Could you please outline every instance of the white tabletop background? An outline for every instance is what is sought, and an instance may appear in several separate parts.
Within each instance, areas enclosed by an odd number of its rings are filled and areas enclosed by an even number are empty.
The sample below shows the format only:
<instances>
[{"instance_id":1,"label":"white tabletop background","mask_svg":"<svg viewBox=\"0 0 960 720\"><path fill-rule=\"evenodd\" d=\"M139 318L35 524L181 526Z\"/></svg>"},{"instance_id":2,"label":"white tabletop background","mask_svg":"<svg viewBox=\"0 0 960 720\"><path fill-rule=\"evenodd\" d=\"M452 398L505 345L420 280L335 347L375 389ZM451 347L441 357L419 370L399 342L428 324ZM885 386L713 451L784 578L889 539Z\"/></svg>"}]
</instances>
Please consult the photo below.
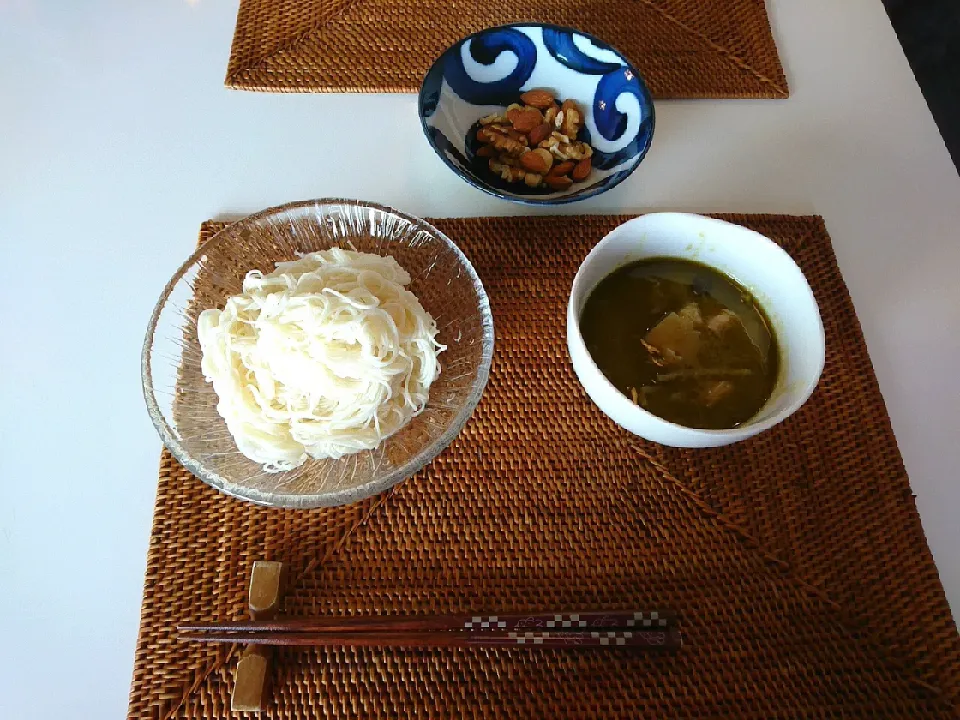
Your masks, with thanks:
<instances>
[{"instance_id":1,"label":"white tabletop background","mask_svg":"<svg viewBox=\"0 0 960 720\"><path fill-rule=\"evenodd\" d=\"M167 279L192 250L201 221L217 216L234 217L291 200L336 196L375 200L423 217L526 213L524 209L484 195L453 176L428 147L419 128L414 95L284 95L230 91L223 84L238 0L0 0L0 560L0 718L103 718L124 716L132 667L160 444L140 398L139 355L148 314ZM879 0L768 0L773 26L792 92L788 101L661 101L650 155L627 182L598 198L564 209L575 213L655 210L814 213L824 216L858 311L946 592L955 609L960 607L960 482L960 373L960 181Z\"/></svg>"}]
</instances>

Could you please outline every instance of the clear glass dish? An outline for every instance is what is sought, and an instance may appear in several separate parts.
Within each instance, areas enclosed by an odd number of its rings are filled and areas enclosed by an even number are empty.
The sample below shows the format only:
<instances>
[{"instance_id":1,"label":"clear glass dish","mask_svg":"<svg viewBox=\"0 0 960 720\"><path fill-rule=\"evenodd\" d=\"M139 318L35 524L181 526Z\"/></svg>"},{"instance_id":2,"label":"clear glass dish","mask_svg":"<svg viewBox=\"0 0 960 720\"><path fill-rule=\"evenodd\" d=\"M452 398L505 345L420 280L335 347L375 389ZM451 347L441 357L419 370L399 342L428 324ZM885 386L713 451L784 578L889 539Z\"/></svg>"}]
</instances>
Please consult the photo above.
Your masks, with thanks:
<instances>
[{"instance_id":1,"label":"clear glass dish","mask_svg":"<svg viewBox=\"0 0 960 720\"><path fill-rule=\"evenodd\" d=\"M383 491L419 471L455 438L475 408L487 382L493 351L493 323L487 295L471 264L453 242L429 223L380 205L346 200L327 199L290 204L264 211L234 223L203 244L166 285L150 320L142 355L142 383L149 414L166 447L189 470L206 483L230 495L266 506L304 508L347 504ZM309 460L291 472L269 472L240 453L217 410L217 395L201 373L196 318L203 309L221 307L227 297L239 293L245 273L256 268L269 273L277 262L335 246L394 257L413 277L409 288L438 323L438 341L448 347L440 356L441 374L431 387L425 410L374 450L356 453L337 460Z\"/></svg>"}]
</instances>

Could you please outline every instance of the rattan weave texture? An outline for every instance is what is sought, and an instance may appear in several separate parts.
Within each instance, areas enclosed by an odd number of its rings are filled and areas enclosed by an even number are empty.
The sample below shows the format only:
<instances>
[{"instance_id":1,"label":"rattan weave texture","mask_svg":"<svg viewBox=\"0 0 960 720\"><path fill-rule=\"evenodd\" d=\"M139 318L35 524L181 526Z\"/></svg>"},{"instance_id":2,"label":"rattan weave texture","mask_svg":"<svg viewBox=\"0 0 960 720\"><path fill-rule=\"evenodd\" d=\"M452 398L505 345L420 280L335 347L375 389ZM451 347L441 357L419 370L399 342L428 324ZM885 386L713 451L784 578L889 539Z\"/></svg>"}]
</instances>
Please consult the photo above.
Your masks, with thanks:
<instances>
[{"instance_id":1,"label":"rattan weave texture","mask_svg":"<svg viewBox=\"0 0 960 720\"><path fill-rule=\"evenodd\" d=\"M529 21L553 23L586 31L618 48L636 65L656 98L784 98L789 92L770 26L764 0L501 0L497 2L432 0L241 0L225 84L240 89L279 92L417 92L428 68L443 51L462 37L490 26Z\"/></svg>"},{"instance_id":2,"label":"rattan weave texture","mask_svg":"<svg viewBox=\"0 0 960 720\"><path fill-rule=\"evenodd\" d=\"M420 474L383 495L346 507L301 511L260 508L219 495L163 454L130 704L130 718L227 718L233 661L229 650L178 644L173 637L177 622L243 619L248 568L255 558L289 562L294 578L284 609L290 615L518 611L571 607L663 607L676 610L686 643L675 656L631 657L544 651L333 649L280 650L270 718L395 718L880 717L955 718L960 714L960 641L932 559L854 310L820 217L725 216L776 239L801 264L822 308L828 356L820 386L806 405L784 424L749 441L721 449L686 451L650 445L617 428L589 401L569 367L564 338L565 303L575 270L587 251L625 216L590 216L451 219L432 221L461 247L476 266L491 299L498 338L490 383L473 418L455 442ZM205 223L204 239L222 225Z\"/></svg>"}]
</instances>

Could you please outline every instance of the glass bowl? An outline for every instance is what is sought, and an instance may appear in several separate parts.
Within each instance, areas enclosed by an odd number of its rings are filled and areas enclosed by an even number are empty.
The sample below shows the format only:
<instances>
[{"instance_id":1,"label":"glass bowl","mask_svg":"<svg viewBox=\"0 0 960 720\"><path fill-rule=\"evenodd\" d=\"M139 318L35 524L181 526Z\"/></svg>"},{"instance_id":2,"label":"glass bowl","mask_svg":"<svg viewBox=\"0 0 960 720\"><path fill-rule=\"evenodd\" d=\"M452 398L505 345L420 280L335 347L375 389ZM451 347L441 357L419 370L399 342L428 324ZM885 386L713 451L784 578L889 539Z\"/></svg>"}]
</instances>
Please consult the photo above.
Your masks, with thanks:
<instances>
[{"instance_id":1,"label":"glass bowl","mask_svg":"<svg viewBox=\"0 0 960 720\"><path fill-rule=\"evenodd\" d=\"M383 491L419 471L455 438L477 405L488 379L494 344L493 323L487 295L471 263L448 237L424 221L380 205L347 200L327 199L289 204L261 212L234 223L203 244L176 273L164 289L150 320L142 355L142 383L149 414L166 447L191 472L210 485L230 495L266 506L304 508L347 504ZM268 472L241 454L217 410L217 395L201 373L196 319L202 309L221 307L228 296L240 293L242 281L248 270L272 271L276 262L336 246L383 255L392 255L413 277L409 288L438 323L438 341L448 347L440 356L441 374L430 388L426 409L375 449L332 460L310 460L288 472Z\"/></svg>"}]
</instances>

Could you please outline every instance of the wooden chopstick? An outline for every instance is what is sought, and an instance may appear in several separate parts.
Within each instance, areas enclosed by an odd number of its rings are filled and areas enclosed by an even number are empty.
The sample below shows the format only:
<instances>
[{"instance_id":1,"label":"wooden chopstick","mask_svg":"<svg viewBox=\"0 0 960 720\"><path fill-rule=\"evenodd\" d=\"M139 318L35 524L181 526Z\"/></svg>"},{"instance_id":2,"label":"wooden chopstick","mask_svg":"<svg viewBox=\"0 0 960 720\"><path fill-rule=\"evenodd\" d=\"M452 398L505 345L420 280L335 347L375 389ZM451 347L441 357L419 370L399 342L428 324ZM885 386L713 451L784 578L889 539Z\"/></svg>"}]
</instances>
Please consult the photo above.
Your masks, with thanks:
<instances>
[{"instance_id":1,"label":"wooden chopstick","mask_svg":"<svg viewBox=\"0 0 960 720\"><path fill-rule=\"evenodd\" d=\"M178 631L194 633L211 632L215 633L240 632L258 633L385 632L474 631L524 632L528 631L551 632L572 632L586 630L653 630L667 628L675 618L672 613L661 611L631 611L605 612L559 612L487 615L415 615L399 616L291 618L262 621L246 621L222 623L196 623L179 625Z\"/></svg>"},{"instance_id":2,"label":"wooden chopstick","mask_svg":"<svg viewBox=\"0 0 960 720\"><path fill-rule=\"evenodd\" d=\"M179 637L183 641L256 644L279 646L369 646L392 647L465 647L474 646L498 648L527 647L635 650L672 650L681 647L681 636L677 628L668 628L652 630L605 630L550 632L525 631L511 632L479 630L396 632L300 632L278 631L234 632L193 631L181 633Z\"/></svg>"}]
</instances>

